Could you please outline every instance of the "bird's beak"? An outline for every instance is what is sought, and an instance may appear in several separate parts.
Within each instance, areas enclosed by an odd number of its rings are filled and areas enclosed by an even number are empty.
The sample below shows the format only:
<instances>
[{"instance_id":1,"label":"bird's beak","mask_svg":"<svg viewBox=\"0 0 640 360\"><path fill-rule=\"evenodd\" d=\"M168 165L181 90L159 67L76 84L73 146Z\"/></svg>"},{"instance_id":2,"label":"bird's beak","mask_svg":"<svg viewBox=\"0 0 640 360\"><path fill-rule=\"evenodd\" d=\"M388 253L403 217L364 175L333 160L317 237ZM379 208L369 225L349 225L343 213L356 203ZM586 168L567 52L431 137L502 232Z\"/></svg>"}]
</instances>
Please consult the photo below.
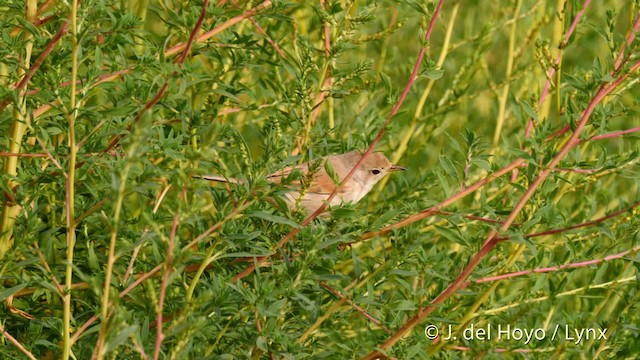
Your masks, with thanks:
<instances>
[{"instance_id":1,"label":"bird's beak","mask_svg":"<svg viewBox=\"0 0 640 360\"><path fill-rule=\"evenodd\" d=\"M395 165L391 165L389 169L389 172L400 171L405 171L406 169L407 168Z\"/></svg>"}]
</instances>

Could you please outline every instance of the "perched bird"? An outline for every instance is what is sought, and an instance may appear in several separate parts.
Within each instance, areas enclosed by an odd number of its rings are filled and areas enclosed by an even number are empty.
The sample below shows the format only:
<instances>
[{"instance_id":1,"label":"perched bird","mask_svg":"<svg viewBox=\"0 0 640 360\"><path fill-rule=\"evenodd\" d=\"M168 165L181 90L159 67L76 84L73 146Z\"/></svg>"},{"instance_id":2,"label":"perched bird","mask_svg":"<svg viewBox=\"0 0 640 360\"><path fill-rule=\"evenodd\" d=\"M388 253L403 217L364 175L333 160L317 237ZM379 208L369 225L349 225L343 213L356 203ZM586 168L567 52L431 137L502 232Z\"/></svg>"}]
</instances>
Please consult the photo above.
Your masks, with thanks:
<instances>
[{"instance_id":1,"label":"perched bird","mask_svg":"<svg viewBox=\"0 0 640 360\"><path fill-rule=\"evenodd\" d=\"M300 209L307 214L315 212L328 198L338 185L343 182L347 175L361 158L362 154L358 149L344 154L326 156L320 160L319 166L314 166L317 162L309 162L294 166L286 167L268 176L267 181L277 184L282 184L292 189L283 196L286 203L292 210ZM360 200L386 175L391 172L405 170L405 168L392 164L381 152L373 152L367 156L359 167L330 202L329 206L335 206L350 202L355 204ZM193 177L217 182L242 184L244 180L213 175L196 175ZM291 176L296 169L302 173L300 177Z\"/></svg>"}]
</instances>

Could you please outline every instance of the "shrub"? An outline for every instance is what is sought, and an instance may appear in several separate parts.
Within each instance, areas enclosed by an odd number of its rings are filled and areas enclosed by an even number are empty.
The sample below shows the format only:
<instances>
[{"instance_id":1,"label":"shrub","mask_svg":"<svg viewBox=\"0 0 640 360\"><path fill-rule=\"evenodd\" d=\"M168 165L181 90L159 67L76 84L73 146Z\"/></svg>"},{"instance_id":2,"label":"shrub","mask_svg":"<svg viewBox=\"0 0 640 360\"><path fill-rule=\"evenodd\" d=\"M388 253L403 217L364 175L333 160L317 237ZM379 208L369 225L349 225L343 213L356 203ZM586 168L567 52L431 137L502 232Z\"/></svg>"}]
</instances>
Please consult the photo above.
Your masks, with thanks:
<instances>
[{"instance_id":1,"label":"shrub","mask_svg":"<svg viewBox=\"0 0 640 360\"><path fill-rule=\"evenodd\" d=\"M218 1L43 2L30 0L4 3L0 51L0 123L4 166L0 250L3 357L56 358L363 358L416 358L531 352L619 356L636 355L638 335L638 141L638 2L540 1L463 2L379 1L262 2ZM266 176L282 167L356 149L375 149L409 170L386 179L359 203L331 209L328 218L288 210L278 198L288 190L266 182ZM213 185L192 176L212 174L243 179L240 184Z\"/></svg>"}]
</instances>

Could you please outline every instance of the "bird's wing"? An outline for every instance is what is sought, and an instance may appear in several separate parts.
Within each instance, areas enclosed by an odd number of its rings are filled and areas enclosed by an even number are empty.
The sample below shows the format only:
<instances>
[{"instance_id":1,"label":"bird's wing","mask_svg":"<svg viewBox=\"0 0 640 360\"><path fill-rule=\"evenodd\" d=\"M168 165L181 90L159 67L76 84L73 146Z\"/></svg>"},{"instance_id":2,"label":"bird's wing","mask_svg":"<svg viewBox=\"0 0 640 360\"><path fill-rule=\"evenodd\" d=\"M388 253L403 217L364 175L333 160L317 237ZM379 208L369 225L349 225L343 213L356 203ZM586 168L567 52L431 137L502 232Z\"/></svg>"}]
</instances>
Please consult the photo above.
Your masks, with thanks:
<instances>
[{"instance_id":1,"label":"bird's wing","mask_svg":"<svg viewBox=\"0 0 640 360\"><path fill-rule=\"evenodd\" d=\"M239 184L243 184L245 180L233 178L226 178L221 176L213 175L192 175L193 178L197 178L212 181L226 183Z\"/></svg>"},{"instance_id":2,"label":"bird's wing","mask_svg":"<svg viewBox=\"0 0 640 360\"><path fill-rule=\"evenodd\" d=\"M286 167L279 170L274 173L267 176L267 180L273 183L280 184L285 183L294 187L298 187L301 186L301 179L308 170L308 163L304 163L299 165ZM295 170L299 170L302 174L295 179L287 180Z\"/></svg>"},{"instance_id":3,"label":"bird's wing","mask_svg":"<svg viewBox=\"0 0 640 360\"><path fill-rule=\"evenodd\" d=\"M285 182L293 188L299 188L303 186L302 184L304 176L309 170L309 163L304 163L299 165L286 167L268 176L267 175L267 180L278 184ZM323 164L315 170L311 184L306 184L308 193L321 194L328 195L332 193L336 185L331 177L329 176L324 168L324 164ZM299 170L303 175L295 179L287 181L286 180L294 170ZM348 184L345 184L342 188L339 193L343 193L348 190Z\"/></svg>"}]
</instances>

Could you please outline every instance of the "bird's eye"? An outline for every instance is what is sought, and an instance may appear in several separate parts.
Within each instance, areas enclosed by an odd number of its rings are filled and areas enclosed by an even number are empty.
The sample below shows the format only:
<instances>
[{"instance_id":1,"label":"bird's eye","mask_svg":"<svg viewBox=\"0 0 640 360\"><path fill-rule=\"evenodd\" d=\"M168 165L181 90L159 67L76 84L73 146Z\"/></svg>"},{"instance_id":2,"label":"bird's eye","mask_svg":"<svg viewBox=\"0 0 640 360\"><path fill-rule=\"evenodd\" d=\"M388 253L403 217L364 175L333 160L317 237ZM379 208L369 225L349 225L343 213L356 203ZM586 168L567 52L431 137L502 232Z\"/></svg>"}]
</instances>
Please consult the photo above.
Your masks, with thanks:
<instances>
[{"instance_id":1,"label":"bird's eye","mask_svg":"<svg viewBox=\"0 0 640 360\"><path fill-rule=\"evenodd\" d=\"M370 171L372 172L371 173L374 175L377 175L382 171L378 169L374 169Z\"/></svg>"}]
</instances>

